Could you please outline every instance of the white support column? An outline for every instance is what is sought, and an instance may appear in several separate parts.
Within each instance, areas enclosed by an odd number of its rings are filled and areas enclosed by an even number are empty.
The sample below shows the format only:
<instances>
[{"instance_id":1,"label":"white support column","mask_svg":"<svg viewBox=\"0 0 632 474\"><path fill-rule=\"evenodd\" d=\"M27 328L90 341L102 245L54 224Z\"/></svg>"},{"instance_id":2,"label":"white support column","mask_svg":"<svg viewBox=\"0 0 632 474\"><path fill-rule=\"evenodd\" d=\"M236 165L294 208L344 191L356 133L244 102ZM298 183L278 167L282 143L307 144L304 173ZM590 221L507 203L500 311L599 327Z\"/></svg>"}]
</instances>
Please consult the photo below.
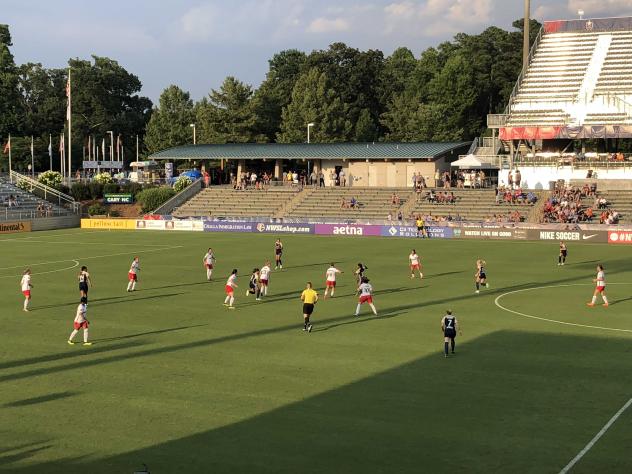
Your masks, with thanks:
<instances>
[{"instance_id":1,"label":"white support column","mask_svg":"<svg viewBox=\"0 0 632 474\"><path fill-rule=\"evenodd\" d=\"M281 179L282 175L282 160L278 159L276 159L275 162L274 173L274 177L278 179Z\"/></svg>"}]
</instances>

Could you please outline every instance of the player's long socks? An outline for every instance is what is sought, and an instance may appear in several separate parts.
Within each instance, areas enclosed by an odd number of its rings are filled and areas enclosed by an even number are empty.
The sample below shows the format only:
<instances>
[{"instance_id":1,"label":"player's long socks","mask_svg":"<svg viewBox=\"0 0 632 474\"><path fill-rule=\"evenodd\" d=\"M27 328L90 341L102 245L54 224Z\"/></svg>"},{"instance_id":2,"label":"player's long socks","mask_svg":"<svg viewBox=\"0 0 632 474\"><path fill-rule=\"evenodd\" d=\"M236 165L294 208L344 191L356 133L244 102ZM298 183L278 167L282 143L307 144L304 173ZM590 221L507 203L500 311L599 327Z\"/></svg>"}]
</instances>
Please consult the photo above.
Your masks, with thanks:
<instances>
[{"instance_id":1,"label":"player's long socks","mask_svg":"<svg viewBox=\"0 0 632 474\"><path fill-rule=\"evenodd\" d=\"M230 299L230 297L228 294L225 299L224 304L228 304Z\"/></svg>"},{"instance_id":2,"label":"player's long socks","mask_svg":"<svg viewBox=\"0 0 632 474\"><path fill-rule=\"evenodd\" d=\"M72 341L77 334L78 334L78 330L73 330L69 337L69 341Z\"/></svg>"},{"instance_id":3,"label":"player's long socks","mask_svg":"<svg viewBox=\"0 0 632 474\"><path fill-rule=\"evenodd\" d=\"M377 317L377 311L373 303L371 303L369 304L375 316L376 315Z\"/></svg>"},{"instance_id":4,"label":"player's long socks","mask_svg":"<svg viewBox=\"0 0 632 474\"><path fill-rule=\"evenodd\" d=\"M446 342L444 344L444 351L446 356L448 355L449 351L449 344L450 343Z\"/></svg>"},{"instance_id":5,"label":"player's long socks","mask_svg":"<svg viewBox=\"0 0 632 474\"><path fill-rule=\"evenodd\" d=\"M229 299L229 306L233 306L234 300L234 296L230 296Z\"/></svg>"},{"instance_id":6,"label":"player's long socks","mask_svg":"<svg viewBox=\"0 0 632 474\"><path fill-rule=\"evenodd\" d=\"M83 340L84 338L84 343L87 343L88 341L88 329L84 329L84 335Z\"/></svg>"},{"instance_id":7,"label":"player's long socks","mask_svg":"<svg viewBox=\"0 0 632 474\"><path fill-rule=\"evenodd\" d=\"M131 289L133 291L135 291L136 283L135 279L133 282L132 280L132 284Z\"/></svg>"},{"instance_id":8,"label":"player's long socks","mask_svg":"<svg viewBox=\"0 0 632 474\"><path fill-rule=\"evenodd\" d=\"M310 320L309 316L304 318L304 329L308 329L307 328L309 324L309 320Z\"/></svg>"},{"instance_id":9,"label":"player's long socks","mask_svg":"<svg viewBox=\"0 0 632 474\"><path fill-rule=\"evenodd\" d=\"M211 280L212 273L212 269L207 269L207 280Z\"/></svg>"},{"instance_id":10,"label":"player's long socks","mask_svg":"<svg viewBox=\"0 0 632 474\"><path fill-rule=\"evenodd\" d=\"M480 283L478 282L476 282L476 290L479 291L480 289Z\"/></svg>"},{"instance_id":11,"label":"player's long socks","mask_svg":"<svg viewBox=\"0 0 632 474\"><path fill-rule=\"evenodd\" d=\"M361 306L360 302L359 304L358 302L357 307L355 313L356 316L359 315Z\"/></svg>"},{"instance_id":12,"label":"player's long socks","mask_svg":"<svg viewBox=\"0 0 632 474\"><path fill-rule=\"evenodd\" d=\"M451 341L451 350L453 354L455 351L455 341L453 338Z\"/></svg>"},{"instance_id":13,"label":"player's long socks","mask_svg":"<svg viewBox=\"0 0 632 474\"><path fill-rule=\"evenodd\" d=\"M24 301L23 309L26 310L28 310L29 300L27 297Z\"/></svg>"},{"instance_id":14,"label":"player's long socks","mask_svg":"<svg viewBox=\"0 0 632 474\"><path fill-rule=\"evenodd\" d=\"M604 295L602 295L602 298L604 302L604 304L609 304L608 301L607 297Z\"/></svg>"}]
</instances>

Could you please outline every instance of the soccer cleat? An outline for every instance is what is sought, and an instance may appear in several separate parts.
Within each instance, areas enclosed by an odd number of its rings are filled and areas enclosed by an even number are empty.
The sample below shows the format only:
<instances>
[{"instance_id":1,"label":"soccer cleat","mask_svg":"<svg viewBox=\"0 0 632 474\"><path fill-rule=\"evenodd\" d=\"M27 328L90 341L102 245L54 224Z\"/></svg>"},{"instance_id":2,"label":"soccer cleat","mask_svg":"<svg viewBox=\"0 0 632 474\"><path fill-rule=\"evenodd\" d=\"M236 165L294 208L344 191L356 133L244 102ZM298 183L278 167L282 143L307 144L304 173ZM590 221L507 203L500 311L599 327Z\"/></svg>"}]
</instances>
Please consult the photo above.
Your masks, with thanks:
<instances>
[{"instance_id":1,"label":"soccer cleat","mask_svg":"<svg viewBox=\"0 0 632 474\"><path fill-rule=\"evenodd\" d=\"M448 354L444 354L444 357L447 358L448 358Z\"/></svg>"},{"instance_id":2,"label":"soccer cleat","mask_svg":"<svg viewBox=\"0 0 632 474\"><path fill-rule=\"evenodd\" d=\"M601 306L608 307L609 305L609 303L605 303Z\"/></svg>"},{"instance_id":3,"label":"soccer cleat","mask_svg":"<svg viewBox=\"0 0 632 474\"><path fill-rule=\"evenodd\" d=\"M489 288L489 284L487 282L485 285L486 288Z\"/></svg>"},{"instance_id":4,"label":"soccer cleat","mask_svg":"<svg viewBox=\"0 0 632 474\"><path fill-rule=\"evenodd\" d=\"M481 292L478 290L476 290L475 293L478 294Z\"/></svg>"},{"instance_id":5,"label":"soccer cleat","mask_svg":"<svg viewBox=\"0 0 632 474\"><path fill-rule=\"evenodd\" d=\"M92 343L90 342L85 342L84 341L83 346L92 346Z\"/></svg>"},{"instance_id":6,"label":"soccer cleat","mask_svg":"<svg viewBox=\"0 0 632 474\"><path fill-rule=\"evenodd\" d=\"M305 326L302 330L306 332L307 330L307 329Z\"/></svg>"},{"instance_id":7,"label":"soccer cleat","mask_svg":"<svg viewBox=\"0 0 632 474\"><path fill-rule=\"evenodd\" d=\"M592 307L596 306L595 305L595 303L587 303L587 306Z\"/></svg>"},{"instance_id":8,"label":"soccer cleat","mask_svg":"<svg viewBox=\"0 0 632 474\"><path fill-rule=\"evenodd\" d=\"M223 306L228 307L229 305L227 303L223 303Z\"/></svg>"},{"instance_id":9,"label":"soccer cleat","mask_svg":"<svg viewBox=\"0 0 632 474\"><path fill-rule=\"evenodd\" d=\"M556 265L560 266L563 264L559 263Z\"/></svg>"},{"instance_id":10,"label":"soccer cleat","mask_svg":"<svg viewBox=\"0 0 632 474\"><path fill-rule=\"evenodd\" d=\"M228 306L228 309L230 309L234 310L236 308L233 306Z\"/></svg>"},{"instance_id":11,"label":"soccer cleat","mask_svg":"<svg viewBox=\"0 0 632 474\"><path fill-rule=\"evenodd\" d=\"M358 317L360 315L356 313L355 312L354 317Z\"/></svg>"},{"instance_id":12,"label":"soccer cleat","mask_svg":"<svg viewBox=\"0 0 632 474\"><path fill-rule=\"evenodd\" d=\"M25 312L29 312L29 309L25 308L22 310Z\"/></svg>"},{"instance_id":13,"label":"soccer cleat","mask_svg":"<svg viewBox=\"0 0 632 474\"><path fill-rule=\"evenodd\" d=\"M69 340L66 342L70 345L75 345L75 343L73 341Z\"/></svg>"},{"instance_id":14,"label":"soccer cleat","mask_svg":"<svg viewBox=\"0 0 632 474\"><path fill-rule=\"evenodd\" d=\"M249 296L250 292L248 289L246 292L246 296Z\"/></svg>"},{"instance_id":15,"label":"soccer cleat","mask_svg":"<svg viewBox=\"0 0 632 474\"><path fill-rule=\"evenodd\" d=\"M312 326L310 323L307 328L307 330L310 334L312 330Z\"/></svg>"}]
</instances>

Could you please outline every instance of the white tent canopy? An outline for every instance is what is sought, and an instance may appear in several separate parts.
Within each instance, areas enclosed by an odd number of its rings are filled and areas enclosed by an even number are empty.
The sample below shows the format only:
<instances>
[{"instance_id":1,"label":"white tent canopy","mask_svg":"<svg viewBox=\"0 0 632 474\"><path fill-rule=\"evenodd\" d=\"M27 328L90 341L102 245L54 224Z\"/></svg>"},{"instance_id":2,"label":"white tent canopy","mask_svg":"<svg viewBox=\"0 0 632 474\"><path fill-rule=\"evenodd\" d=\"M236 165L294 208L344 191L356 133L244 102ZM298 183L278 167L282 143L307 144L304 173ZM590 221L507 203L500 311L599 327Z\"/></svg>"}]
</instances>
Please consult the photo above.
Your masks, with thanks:
<instances>
[{"instance_id":1,"label":"white tent canopy","mask_svg":"<svg viewBox=\"0 0 632 474\"><path fill-rule=\"evenodd\" d=\"M460 169L484 169L495 168L492 164L484 162L480 160L473 154L470 154L463 157L456 161L451 163L451 167L457 167Z\"/></svg>"}]
</instances>

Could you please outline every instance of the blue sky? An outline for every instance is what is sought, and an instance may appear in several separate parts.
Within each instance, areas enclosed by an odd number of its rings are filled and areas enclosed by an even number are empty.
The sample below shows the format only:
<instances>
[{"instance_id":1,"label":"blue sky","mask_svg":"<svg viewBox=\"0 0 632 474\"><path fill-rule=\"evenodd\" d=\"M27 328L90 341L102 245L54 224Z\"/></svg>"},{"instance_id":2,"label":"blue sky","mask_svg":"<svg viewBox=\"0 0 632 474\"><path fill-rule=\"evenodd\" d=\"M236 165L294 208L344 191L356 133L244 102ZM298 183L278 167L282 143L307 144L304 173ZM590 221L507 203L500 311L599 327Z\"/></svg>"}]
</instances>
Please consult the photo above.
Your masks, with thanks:
<instances>
[{"instance_id":1,"label":"blue sky","mask_svg":"<svg viewBox=\"0 0 632 474\"><path fill-rule=\"evenodd\" d=\"M491 25L509 28L512 21L523 15L523 0L199 0L109 0L105 2L73 0L0 0L1 11L0 22L9 24L13 38L13 51L17 62L40 62L48 67L63 67L69 57L89 58L91 54L111 57L141 78L144 94L155 100L167 85L176 84L191 92L193 98L198 99L220 84L228 74L256 86L264 79L268 60L275 52L291 48L308 51L325 48L332 42L341 41L360 49L379 48L387 54L400 45L408 47L417 55L425 48L451 38L457 31L476 33ZM531 0L533 16L539 20L576 17L577 10L583 8L589 17L632 16L632 0Z\"/></svg>"}]
</instances>

